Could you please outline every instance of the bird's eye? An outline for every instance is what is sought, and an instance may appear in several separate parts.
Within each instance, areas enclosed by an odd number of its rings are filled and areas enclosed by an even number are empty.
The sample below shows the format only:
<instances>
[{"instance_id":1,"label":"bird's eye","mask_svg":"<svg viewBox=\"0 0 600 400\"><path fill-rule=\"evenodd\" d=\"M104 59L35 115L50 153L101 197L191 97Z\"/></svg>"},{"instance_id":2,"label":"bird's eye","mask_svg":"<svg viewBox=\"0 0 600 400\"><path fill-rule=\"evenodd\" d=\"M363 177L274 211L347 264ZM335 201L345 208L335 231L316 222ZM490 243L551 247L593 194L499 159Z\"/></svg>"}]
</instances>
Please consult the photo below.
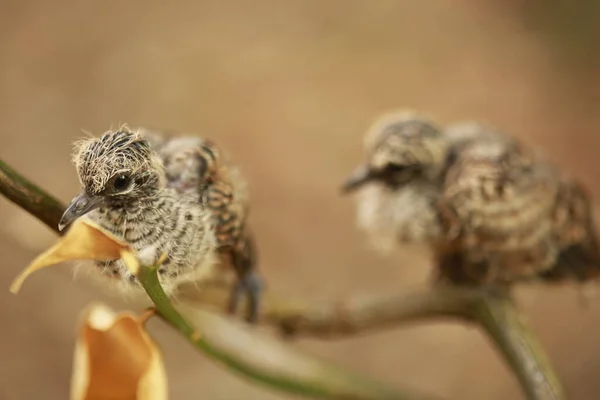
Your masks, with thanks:
<instances>
[{"instance_id":1,"label":"bird's eye","mask_svg":"<svg viewBox=\"0 0 600 400\"><path fill-rule=\"evenodd\" d=\"M382 176L396 181L399 180L403 181L418 176L421 172L421 168L417 165L409 164L405 165L397 164L393 164L389 163L381 172Z\"/></svg>"},{"instance_id":2,"label":"bird's eye","mask_svg":"<svg viewBox=\"0 0 600 400\"><path fill-rule=\"evenodd\" d=\"M128 188L128 187L130 183L130 177L126 175L119 175L114 179L113 184L113 188L117 191L122 191Z\"/></svg>"},{"instance_id":3,"label":"bird's eye","mask_svg":"<svg viewBox=\"0 0 600 400\"><path fill-rule=\"evenodd\" d=\"M399 173L407 170L409 166L405 165L395 164L389 163L391 164L387 164L384 169L386 173Z\"/></svg>"}]
</instances>

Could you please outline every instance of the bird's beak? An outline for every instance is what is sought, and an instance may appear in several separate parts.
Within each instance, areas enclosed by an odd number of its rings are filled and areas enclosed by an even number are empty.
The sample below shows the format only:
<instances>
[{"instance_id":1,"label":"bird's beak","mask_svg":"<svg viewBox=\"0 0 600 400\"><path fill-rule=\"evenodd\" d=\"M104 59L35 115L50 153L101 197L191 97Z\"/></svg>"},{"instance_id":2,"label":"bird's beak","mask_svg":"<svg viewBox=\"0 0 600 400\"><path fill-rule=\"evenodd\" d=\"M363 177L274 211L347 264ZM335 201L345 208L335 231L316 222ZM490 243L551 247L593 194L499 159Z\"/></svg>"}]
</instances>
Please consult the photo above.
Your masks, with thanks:
<instances>
[{"instance_id":1,"label":"bird's beak","mask_svg":"<svg viewBox=\"0 0 600 400\"><path fill-rule=\"evenodd\" d=\"M377 175L375 171L367 164L363 164L355 169L348 179L344 183L342 187L342 193L349 193L354 191L366 183L375 179Z\"/></svg>"},{"instance_id":2,"label":"bird's beak","mask_svg":"<svg viewBox=\"0 0 600 400\"><path fill-rule=\"evenodd\" d=\"M91 211L104 205L104 201L102 197L98 196L90 195L84 192L83 192L73 198L62 216L58 226L59 231L61 231L75 220Z\"/></svg>"}]
</instances>

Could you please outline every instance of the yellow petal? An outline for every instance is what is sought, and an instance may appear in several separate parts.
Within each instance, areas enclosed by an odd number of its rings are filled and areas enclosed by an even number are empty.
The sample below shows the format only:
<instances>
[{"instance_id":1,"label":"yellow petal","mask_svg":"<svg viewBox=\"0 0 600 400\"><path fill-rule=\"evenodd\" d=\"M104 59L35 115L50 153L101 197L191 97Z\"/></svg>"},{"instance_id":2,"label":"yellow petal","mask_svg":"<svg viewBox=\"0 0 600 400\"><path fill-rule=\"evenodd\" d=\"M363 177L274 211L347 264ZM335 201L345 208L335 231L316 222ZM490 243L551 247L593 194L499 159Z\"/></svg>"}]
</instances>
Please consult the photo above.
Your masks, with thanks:
<instances>
[{"instance_id":1,"label":"yellow petal","mask_svg":"<svg viewBox=\"0 0 600 400\"><path fill-rule=\"evenodd\" d=\"M84 313L84 320L77 339L74 357L71 387L71 400L94 400L107 399L140 400L167 400L167 380L162 355L156 344L149 336L143 325L146 318L128 313L116 313L100 303L90 306Z\"/></svg>"},{"instance_id":2,"label":"yellow petal","mask_svg":"<svg viewBox=\"0 0 600 400\"><path fill-rule=\"evenodd\" d=\"M132 258L134 253L130 246L88 219L80 219L76 220L67 232L56 244L46 251L38 256L11 284L10 291L16 294L27 277L37 270L57 264L64 261L85 260L107 261L121 258L123 253L127 252Z\"/></svg>"}]
</instances>

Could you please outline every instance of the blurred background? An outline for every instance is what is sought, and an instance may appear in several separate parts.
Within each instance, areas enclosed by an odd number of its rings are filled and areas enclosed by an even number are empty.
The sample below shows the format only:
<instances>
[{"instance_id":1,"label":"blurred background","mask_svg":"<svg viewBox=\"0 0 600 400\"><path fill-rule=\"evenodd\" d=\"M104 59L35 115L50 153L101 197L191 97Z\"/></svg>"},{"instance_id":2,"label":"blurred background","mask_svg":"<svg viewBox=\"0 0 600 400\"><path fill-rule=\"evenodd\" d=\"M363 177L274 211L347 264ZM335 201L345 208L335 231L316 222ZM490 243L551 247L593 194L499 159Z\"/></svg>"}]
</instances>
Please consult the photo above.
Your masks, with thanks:
<instances>
[{"instance_id":1,"label":"blurred background","mask_svg":"<svg viewBox=\"0 0 600 400\"><path fill-rule=\"evenodd\" d=\"M73 141L88 132L99 134L122 123L195 132L215 139L231 152L250 181L253 198L252 220L260 246L263 270L272 288L323 300L363 291L387 291L421 284L430 271L425 254L409 249L386 259L374 254L354 225L354 201L339 195L339 183L362 157L362 135L374 117L387 110L407 106L432 112L443 123L466 118L481 119L542 148L550 157L576 175L600 198L600 142L599 7L592 1L462 1L260 0L252 2L188 1L81 1L1 0L0 21L0 157L66 202L79 190L70 158ZM34 256L56 240L44 225L0 198L0 288L0 399L67 399L76 327L81 310L90 302L98 299L122 308L89 285L72 279L72 271L65 265L32 276L18 297L8 294L9 283ZM331 342L302 339L292 345L323 358L396 384L420 389L452 399L521 399L518 385L484 337L471 327L441 321ZM593 297L587 307L582 306L578 289L569 286L553 288L520 287L518 298L575 400L599 397L600 349L600 296ZM152 330L164 349L172 399L289 399L284 395L250 384L207 361L163 324L155 323Z\"/></svg>"}]
</instances>

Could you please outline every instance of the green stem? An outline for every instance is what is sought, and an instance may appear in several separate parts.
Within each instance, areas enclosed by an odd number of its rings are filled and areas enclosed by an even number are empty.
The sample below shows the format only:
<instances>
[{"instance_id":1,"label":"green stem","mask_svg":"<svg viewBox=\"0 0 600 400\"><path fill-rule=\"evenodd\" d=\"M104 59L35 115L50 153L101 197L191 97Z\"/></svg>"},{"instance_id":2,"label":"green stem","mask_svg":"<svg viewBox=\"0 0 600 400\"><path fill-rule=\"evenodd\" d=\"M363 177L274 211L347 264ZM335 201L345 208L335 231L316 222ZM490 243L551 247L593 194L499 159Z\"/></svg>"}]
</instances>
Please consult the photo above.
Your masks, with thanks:
<instances>
[{"instance_id":1,"label":"green stem","mask_svg":"<svg viewBox=\"0 0 600 400\"><path fill-rule=\"evenodd\" d=\"M60 234L58 230L58 224L65 208L60 202L29 181L7 165L4 161L0 160L0 192L9 200L28 212L33 216L37 218L57 233Z\"/></svg>"},{"instance_id":2,"label":"green stem","mask_svg":"<svg viewBox=\"0 0 600 400\"><path fill-rule=\"evenodd\" d=\"M495 344L519 380L528 399L535 400L559 400L567 398L565 392L548 358L538 340L527 326L523 317L516 308L508 293L490 294L477 301L473 310L473 316L493 340Z\"/></svg>"},{"instance_id":3,"label":"green stem","mask_svg":"<svg viewBox=\"0 0 600 400\"><path fill-rule=\"evenodd\" d=\"M186 337L192 344L206 355L245 376L263 384L285 391L314 398L368 400L398 400L431 398L421 395L410 394L390 388L383 384L345 371L300 354L279 342L257 335L247 326L234 323L215 314L182 304L174 306L167 297L159 282L156 267L142 267L139 276L140 281L154 303L159 314L169 323ZM190 319L194 321L194 325L181 315L177 308Z\"/></svg>"}]
</instances>

